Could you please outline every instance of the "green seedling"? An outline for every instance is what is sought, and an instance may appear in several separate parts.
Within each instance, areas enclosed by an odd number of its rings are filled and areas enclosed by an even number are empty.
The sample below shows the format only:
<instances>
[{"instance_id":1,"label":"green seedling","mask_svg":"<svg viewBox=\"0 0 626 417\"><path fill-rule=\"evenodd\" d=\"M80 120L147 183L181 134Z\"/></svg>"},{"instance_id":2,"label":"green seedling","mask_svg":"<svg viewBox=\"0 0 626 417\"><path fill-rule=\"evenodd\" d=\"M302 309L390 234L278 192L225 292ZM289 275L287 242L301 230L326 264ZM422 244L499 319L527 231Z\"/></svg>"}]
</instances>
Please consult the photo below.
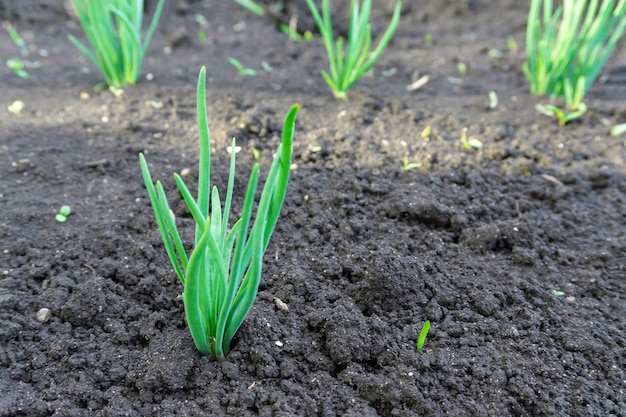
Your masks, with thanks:
<instances>
[{"instance_id":1,"label":"green seedling","mask_svg":"<svg viewBox=\"0 0 626 417\"><path fill-rule=\"evenodd\" d=\"M580 102L577 110L569 112L558 107L554 105L545 105L537 104L535 109L541 113L557 119L560 126L565 126L568 122L577 118L581 116L586 113L587 109L585 103Z\"/></svg>"},{"instance_id":2,"label":"green seedling","mask_svg":"<svg viewBox=\"0 0 626 417\"><path fill-rule=\"evenodd\" d=\"M372 4L372 0L355 0L351 0L350 22L347 40L344 47L344 40L340 35L336 41L334 38L330 10L329 0L322 0L322 15L312 0L306 0L324 42L329 62L329 72L321 71L323 77L337 99L347 99L347 92L364 74L368 72L381 55L393 36L399 23L401 8L401 1L397 2L389 25L374 50L370 53L370 47L372 43L369 19Z\"/></svg>"},{"instance_id":3,"label":"green seedling","mask_svg":"<svg viewBox=\"0 0 626 417\"><path fill-rule=\"evenodd\" d=\"M8 60L6 64L8 68L14 71L14 74L20 78L26 79L30 77L30 75L26 69L27 68L37 68L41 67L41 63L38 61L29 61L20 59L20 58L15 57Z\"/></svg>"},{"instance_id":4,"label":"green seedling","mask_svg":"<svg viewBox=\"0 0 626 417\"><path fill-rule=\"evenodd\" d=\"M26 57L29 53L29 49L26 43L19 33L17 29L8 21L4 21L2 24L3 27L7 32L12 41L20 50L21 56Z\"/></svg>"},{"instance_id":5,"label":"green seedling","mask_svg":"<svg viewBox=\"0 0 626 417\"><path fill-rule=\"evenodd\" d=\"M430 328L430 321L426 320L424 323L419 334L417 342L416 349L418 352L422 350L424 344L428 333Z\"/></svg>"},{"instance_id":6,"label":"green seedling","mask_svg":"<svg viewBox=\"0 0 626 417\"><path fill-rule=\"evenodd\" d=\"M211 190L210 175L211 149L206 109L206 69L202 66L197 83L197 113L200 144L198 187L198 196L195 200L179 174L174 174L174 180L196 224L195 233L195 245L189 257L186 253L167 200L163 186L159 181L153 183L144 154L139 155L142 174L161 235L170 261L183 286L182 296L188 325L195 344L201 354L210 354L220 360L225 358L231 350L232 339L250 310L257 295L261 274L263 257L276 224L284 201L290 172L294 128L298 105L291 107L284 120L282 141L277 150L259 199L253 220L253 210L259 175L259 164L255 163L251 172L241 211L241 218L229 227L229 221L235 178L235 139L231 144L230 169L226 194L223 205L216 185Z\"/></svg>"},{"instance_id":7,"label":"green seedling","mask_svg":"<svg viewBox=\"0 0 626 417\"><path fill-rule=\"evenodd\" d=\"M558 290L553 290L553 295L557 296L558 297L564 296L566 294L562 291Z\"/></svg>"},{"instance_id":8,"label":"green seedling","mask_svg":"<svg viewBox=\"0 0 626 417\"><path fill-rule=\"evenodd\" d=\"M612 127L610 134L613 136L618 136L623 134L626 133L626 123L621 123L623 124L618 124Z\"/></svg>"},{"instance_id":9,"label":"green seedling","mask_svg":"<svg viewBox=\"0 0 626 417\"><path fill-rule=\"evenodd\" d=\"M197 13L196 15L195 13L195 20L198 25L202 28L206 27L208 24L206 18L202 15ZM202 41L206 39L206 33L204 30L200 29L199 31L198 29L197 37L199 41Z\"/></svg>"},{"instance_id":10,"label":"green seedling","mask_svg":"<svg viewBox=\"0 0 626 417\"><path fill-rule=\"evenodd\" d=\"M427 125L423 130L420 135L421 139L425 139L429 138L430 135L432 130L432 126L431 125Z\"/></svg>"},{"instance_id":11,"label":"green seedling","mask_svg":"<svg viewBox=\"0 0 626 417\"><path fill-rule=\"evenodd\" d=\"M545 95L565 98L567 108L576 112L580 111L583 98L595 81L610 55L622 36L626 27L626 1L604 0L600 5L598 0L583 1L575 0L563 0L562 5L553 11L552 0L532 0L527 21L526 40L528 59L523 65L523 70L530 83L530 94Z\"/></svg>"},{"instance_id":12,"label":"green seedling","mask_svg":"<svg viewBox=\"0 0 626 417\"><path fill-rule=\"evenodd\" d=\"M58 214L55 216L55 220L60 223L65 223L68 217L71 213L71 207L68 205L62 205L60 209Z\"/></svg>"},{"instance_id":13,"label":"green seedling","mask_svg":"<svg viewBox=\"0 0 626 417\"><path fill-rule=\"evenodd\" d=\"M517 42L516 42L515 38L511 35L510 34L507 38L507 43L509 51L514 54L517 52L518 48Z\"/></svg>"},{"instance_id":14,"label":"green seedling","mask_svg":"<svg viewBox=\"0 0 626 417\"><path fill-rule=\"evenodd\" d=\"M413 170L411 169L416 169L422 166L422 164L420 163L413 163L409 162L408 156L405 155L403 163L403 169L406 171Z\"/></svg>"},{"instance_id":15,"label":"green seedling","mask_svg":"<svg viewBox=\"0 0 626 417\"><path fill-rule=\"evenodd\" d=\"M488 107L490 109L494 109L497 107L498 103L498 98L496 92L492 90L492 91L489 92L488 97L489 98Z\"/></svg>"},{"instance_id":16,"label":"green seedling","mask_svg":"<svg viewBox=\"0 0 626 417\"><path fill-rule=\"evenodd\" d=\"M391 77L397 73L398 71L399 70L395 67L394 67L387 70L385 70L381 71L381 77L383 78L387 78Z\"/></svg>"},{"instance_id":17,"label":"green seedling","mask_svg":"<svg viewBox=\"0 0 626 417\"><path fill-rule=\"evenodd\" d=\"M2 25L8 33L13 43L19 48L22 58L16 57L13 57L7 60L6 64L8 68L12 70L16 76L23 79L28 79L30 75L27 69L42 67L40 61L32 61L24 60L23 57L28 56L30 52L29 47L14 26L9 21L4 21ZM32 48L37 48L33 45L31 45Z\"/></svg>"},{"instance_id":18,"label":"green seedling","mask_svg":"<svg viewBox=\"0 0 626 417\"><path fill-rule=\"evenodd\" d=\"M266 61L262 61L261 64L262 69L266 72L271 72L273 71L273 67Z\"/></svg>"},{"instance_id":19,"label":"green seedling","mask_svg":"<svg viewBox=\"0 0 626 417\"><path fill-rule=\"evenodd\" d=\"M5 20L2 24L2 27L6 30L10 37L12 42L20 49L20 54L27 57L30 52L28 46L20 34L15 27L9 21ZM32 44L31 47L35 47Z\"/></svg>"},{"instance_id":20,"label":"green seedling","mask_svg":"<svg viewBox=\"0 0 626 417\"><path fill-rule=\"evenodd\" d=\"M306 42L310 42L313 40L313 36L312 32L308 31L308 30L301 34L297 30L296 24L298 20L294 19L291 19L290 24L286 24L282 22L277 22L277 28L291 39L295 41L300 41L304 40Z\"/></svg>"},{"instance_id":21,"label":"green seedling","mask_svg":"<svg viewBox=\"0 0 626 417\"><path fill-rule=\"evenodd\" d=\"M14 58L9 59L6 64L8 68L14 71L14 74L20 78L26 79L30 76L28 72L24 69L26 67L25 66L22 60L14 57Z\"/></svg>"},{"instance_id":22,"label":"green seedling","mask_svg":"<svg viewBox=\"0 0 626 417\"><path fill-rule=\"evenodd\" d=\"M433 40L433 38L431 34L428 33L424 35L424 43L427 45L431 45Z\"/></svg>"},{"instance_id":23,"label":"green seedling","mask_svg":"<svg viewBox=\"0 0 626 417\"><path fill-rule=\"evenodd\" d=\"M479 140L472 137L468 138L466 133L466 129L463 129L461 137L461 142L463 149L472 149L470 148L478 149L482 148L483 144L482 141Z\"/></svg>"},{"instance_id":24,"label":"green seedling","mask_svg":"<svg viewBox=\"0 0 626 417\"><path fill-rule=\"evenodd\" d=\"M466 63L460 62L457 64L457 69L460 75L462 76L466 75L467 69Z\"/></svg>"},{"instance_id":25,"label":"green seedling","mask_svg":"<svg viewBox=\"0 0 626 417\"><path fill-rule=\"evenodd\" d=\"M140 75L143 59L157 25L165 0L159 0L150 24L143 41L141 41L142 21L144 4L143 0L71 0L86 36L94 51L90 50L74 36L70 35L69 39L99 70L105 79L106 85L115 89L122 89L127 85L136 83Z\"/></svg>"},{"instance_id":26,"label":"green seedling","mask_svg":"<svg viewBox=\"0 0 626 417\"><path fill-rule=\"evenodd\" d=\"M244 66L241 62L236 59L232 57L228 57L228 62L235 67L238 71L240 75L249 76L254 76L257 74L256 70L244 67Z\"/></svg>"}]
</instances>

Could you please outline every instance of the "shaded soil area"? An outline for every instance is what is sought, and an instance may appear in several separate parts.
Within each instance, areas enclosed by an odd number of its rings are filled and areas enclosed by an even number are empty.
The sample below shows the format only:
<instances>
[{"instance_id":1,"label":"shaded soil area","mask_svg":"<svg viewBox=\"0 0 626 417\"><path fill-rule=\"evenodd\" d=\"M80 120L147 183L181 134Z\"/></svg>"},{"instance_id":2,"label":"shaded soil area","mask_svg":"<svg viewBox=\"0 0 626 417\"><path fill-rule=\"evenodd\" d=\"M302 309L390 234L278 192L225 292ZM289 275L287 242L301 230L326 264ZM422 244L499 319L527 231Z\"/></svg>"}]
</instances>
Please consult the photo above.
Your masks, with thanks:
<instances>
[{"instance_id":1,"label":"shaded soil area","mask_svg":"<svg viewBox=\"0 0 626 417\"><path fill-rule=\"evenodd\" d=\"M92 90L101 77L65 38L69 32L82 37L78 24L56 3L13 21L42 65L23 81L4 66L0 71L0 342L0 416L626 416L626 175L624 139L608 136L611 125L626 120L626 54L623 47L607 67L605 82L596 84L587 96L588 114L562 128L533 108L547 99L530 96L521 69L527 3L496 1L407 2L396 37L373 70L349 93L349 101L334 101L318 71L327 67L323 44L291 41L266 20L250 14L233 2L178 2L167 12L147 54L141 81L119 97ZM230 138L237 137L239 151L234 208L238 211L255 150L265 174L279 141L284 114L294 102L302 105L296 128L292 175L283 211L264 260L263 279L256 304L238 333L236 350L222 363L198 354L186 327L180 285L167 259L140 175L137 153L145 152L154 177L163 180L185 242L193 241L193 221L175 190L172 172L183 172L189 185L197 175L197 132L195 116L195 84L200 65L208 66L208 110L213 148L213 182L223 190L226 186ZM380 0L372 17L377 35L385 29L391 7ZM298 16L301 27L313 26L302 2L288 2L289 14ZM253 77L240 76L226 60L232 56L259 73ZM416 338L426 319L432 326L423 350L416 353ZM3 33L0 51L3 61L19 52ZM64 203L74 210L65 223L55 223L55 215ZM461 132L484 143L482 148L463 148ZM424 87L407 92L417 73L430 77ZM26 103L19 117L4 110L16 99ZM488 91L497 92L498 106L488 109ZM520 44L518 52L507 49L509 34ZM200 28L195 14L205 15L208 24ZM345 30L345 9L335 24ZM404 159L420 167L404 170ZM468 72L459 75L458 62L464 63ZM45 307L51 316L36 316Z\"/></svg>"}]
</instances>

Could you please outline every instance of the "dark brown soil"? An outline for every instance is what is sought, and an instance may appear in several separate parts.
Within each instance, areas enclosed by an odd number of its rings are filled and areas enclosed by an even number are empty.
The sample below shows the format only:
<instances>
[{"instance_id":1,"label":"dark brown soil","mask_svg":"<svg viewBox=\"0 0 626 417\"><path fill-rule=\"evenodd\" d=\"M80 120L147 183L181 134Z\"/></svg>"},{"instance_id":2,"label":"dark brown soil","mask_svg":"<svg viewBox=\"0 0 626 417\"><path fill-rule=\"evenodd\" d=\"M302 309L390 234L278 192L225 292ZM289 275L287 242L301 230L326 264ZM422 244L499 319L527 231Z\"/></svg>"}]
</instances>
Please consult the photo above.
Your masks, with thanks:
<instances>
[{"instance_id":1,"label":"dark brown soil","mask_svg":"<svg viewBox=\"0 0 626 417\"><path fill-rule=\"evenodd\" d=\"M58 6L10 18L27 40L48 54L30 56L43 64L24 81L1 67L0 159L0 416L626 416L626 175L624 139L607 135L612 124L626 121L625 48L607 66L608 81L595 85L586 99L590 112L563 128L533 108L545 98L531 97L522 70L526 1L407 1L398 34L371 74L363 78L345 102L334 100L318 72L327 66L322 44L290 41L270 24L230 1L180 2L165 15L147 56L141 81L118 98L107 91L93 92L101 76L66 40L68 32L82 37L79 26ZM185 324L180 284L167 259L142 182L137 155L145 151L154 177L163 180L187 243L193 240L193 222L176 191L170 174L189 169L188 184L197 176L197 133L195 115L195 82L201 65L208 68L208 109L213 145L213 180L222 190L226 186L229 140L235 135L241 148L236 189L241 194L257 148L264 173L279 142L283 115L293 103L300 103L292 177L283 212L265 258L264 276L257 302L237 335L237 349L222 363L197 353ZM389 7L380 1L372 18L374 33L381 33L389 19ZM226 60L231 56L260 72L254 77L240 76ZM425 319L433 324L423 350L416 353L416 338ZM485 144L481 149L463 149L460 138L463 130ZM300 1L289 3L290 13L298 14L303 27L312 24ZM417 91L406 91L416 70L431 80ZM3 33L0 50L3 61L19 52ZM207 17L206 40L197 40L196 12ZM65 224L55 222L55 215L64 203L74 210ZM16 99L27 104L19 117L3 110ZM500 102L493 111L487 108L489 90L496 91ZM513 35L521 47L515 54L507 49L507 35ZM42 324L36 317L41 308L51 309L51 318ZM403 158L422 167L403 170ZM466 75L458 74L458 61L467 65ZM287 312L276 307L277 298L288 305ZM274 70L262 70L263 60Z\"/></svg>"}]
</instances>

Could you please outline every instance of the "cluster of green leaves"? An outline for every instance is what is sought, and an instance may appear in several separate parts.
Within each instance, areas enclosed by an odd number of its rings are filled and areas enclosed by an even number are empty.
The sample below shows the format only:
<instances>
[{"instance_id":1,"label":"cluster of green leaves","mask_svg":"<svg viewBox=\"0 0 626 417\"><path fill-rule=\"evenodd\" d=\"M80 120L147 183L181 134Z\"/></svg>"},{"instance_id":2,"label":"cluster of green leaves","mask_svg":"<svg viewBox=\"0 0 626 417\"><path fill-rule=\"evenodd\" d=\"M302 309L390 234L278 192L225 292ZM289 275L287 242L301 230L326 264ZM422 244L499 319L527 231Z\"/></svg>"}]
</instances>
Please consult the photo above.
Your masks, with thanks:
<instances>
[{"instance_id":1,"label":"cluster of green leaves","mask_svg":"<svg viewBox=\"0 0 626 417\"><path fill-rule=\"evenodd\" d=\"M582 100L586 93L596 80L611 53L626 29L626 1L604 0L600 4L599 0L582 1L578 0L563 0L563 4L554 10L552 0L532 0L527 21L526 40L528 59L523 66L523 70L530 83L531 94L565 97L566 106L574 112L568 114L551 105L538 110L558 117L562 124L584 113L586 109Z\"/></svg>"},{"instance_id":2,"label":"cluster of green leaves","mask_svg":"<svg viewBox=\"0 0 626 417\"><path fill-rule=\"evenodd\" d=\"M158 22L165 0L159 0L150 24L143 41L141 40L142 22L144 4L143 0L72 0L75 9L83 29L93 49L93 52L73 36L69 35L69 40L84 54L88 57L104 76L106 84L113 89L121 89L129 84L135 84L139 77L144 56Z\"/></svg>"},{"instance_id":3,"label":"cluster of green leaves","mask_svg":"<svg viewBox=\"0 0 626 417\"><path fill-rule=\"evenodd\" d=\"M203 66L200 72L197 87L197 111L200 145L198 195L195 201L180 175L174 174L176 184L196 223L195 246L188 258L169 207L163 187L160 182L153 183L145 158L140 154L140 166L161 235L172 265L184 287L183 299L188 325L197 349L203 354L210 354L221 360L231 351L231 341L251 308L257 293L262 269L262 259L276 224L285 196L290 170L293 135L298 106L294 104L285 117L281 144L278 148L260 197L254 221L249 232L259 175L259 164L255 164L251 171L240 217L229 230L228 226L235 176L235 141L232 142L229 178L225 200L222 205L217 187L210 188L210 147L206 108L206 70Z\"/></svg>"},{"instance_id":4,"label":"cluster of green leaves","mask_svg":"<svg viewBox=\"0 0 626 417\"><path fill-rule=\"evenodd\" d=\"M361 5L359 0L351 0L350 22L347 41L344 48L344 40L340 35L336 41L333 34L329 0L322 0L322 15L320 13L312 0L306 0L319 30L325 45L329 61L329 67L330 73L322 70L322 75L336 98L347 99L347 92L376 62L392 38L399 23L401 8L401 2L396 3L391 21L375 49L370 52L370 48L372 43L369 19L372 4L372 0L364 0Z\"/></svg>"}]
</instances>

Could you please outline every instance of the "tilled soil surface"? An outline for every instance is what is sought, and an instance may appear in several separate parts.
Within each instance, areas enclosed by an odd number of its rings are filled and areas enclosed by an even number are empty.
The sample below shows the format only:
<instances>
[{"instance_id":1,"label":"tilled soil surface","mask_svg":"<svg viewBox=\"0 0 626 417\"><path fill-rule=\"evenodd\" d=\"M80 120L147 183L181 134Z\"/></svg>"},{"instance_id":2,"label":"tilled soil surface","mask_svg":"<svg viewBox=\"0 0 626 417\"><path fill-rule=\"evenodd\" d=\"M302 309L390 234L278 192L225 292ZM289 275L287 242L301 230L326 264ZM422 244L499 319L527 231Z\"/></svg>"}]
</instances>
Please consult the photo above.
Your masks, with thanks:
<instances>
[{"instance_id":1,"label":"tilled soil surface","mask_svg":"<svg viewBox=\"0 0 626 417\"><path fill-rule=\"evenodd\" d=\"M91 89L101 77L66 39L68 32L83 38L78 24L57 4L8 16L34 50L28 59L42 62L25 81L1 68L0 153L0 416L626 416L626 175L624 139L607 135L612 124L626 121L626 53L619 49L605 71L605 82L595 85L586 99L590 112L563 128L533 108L548 99L530 96L521 72L527 2L450 0L441 2L407 1L396 37L376 66L342 101L335 101L318 72L328 64L319 38L310 43L291 41L267 20L248 13L234 2L179 2L168 9L147 54L141 81L118 97ZM193 241L193 221L175 188L171 173L184 172L188 184L197 177L196 78L201 65L208 66L208 110L213 148L212 179L221 190L226 188L230 139L235 136L240 147L234 206L238 212L255 150L265 174L280 139L284 114L293 103L301 103L296 129L292 176L281 217L265 257L263 279L257 301L238 334L236 350L222 363L197 353L186 326L180 284L167 259L140 174L137 154L145 152L154 177L163 181L185 242ZM372 17L374 34L381 34L389 20L391 6L380 0ZM303 2L288 2L286 16L298 16L300 28L314 27ZM226 60L231 56L259 72L253 77L240 76ZM423 350L416 352L417 335L426 319L433 324ZM3 60L20 53L4 33L0 47ZM55 215L64 203L74 210L65 223L55 223ZM463 148L462 132L482 142L482 148ZM20 116L3 110L16 99L26 102ZM418 72L430 78L422 88L408 91ZM337 10L336 30L346 29L346 10ZM497 92L498 106L488 109L488 92ZM519 51L508 50L509 34L519 43ZM197 24L197 13L206 17L207 26ZM404 170L404 160L421 166ZM45 307L51 315L37 318Z\"/></svg>"}]
</instances>

